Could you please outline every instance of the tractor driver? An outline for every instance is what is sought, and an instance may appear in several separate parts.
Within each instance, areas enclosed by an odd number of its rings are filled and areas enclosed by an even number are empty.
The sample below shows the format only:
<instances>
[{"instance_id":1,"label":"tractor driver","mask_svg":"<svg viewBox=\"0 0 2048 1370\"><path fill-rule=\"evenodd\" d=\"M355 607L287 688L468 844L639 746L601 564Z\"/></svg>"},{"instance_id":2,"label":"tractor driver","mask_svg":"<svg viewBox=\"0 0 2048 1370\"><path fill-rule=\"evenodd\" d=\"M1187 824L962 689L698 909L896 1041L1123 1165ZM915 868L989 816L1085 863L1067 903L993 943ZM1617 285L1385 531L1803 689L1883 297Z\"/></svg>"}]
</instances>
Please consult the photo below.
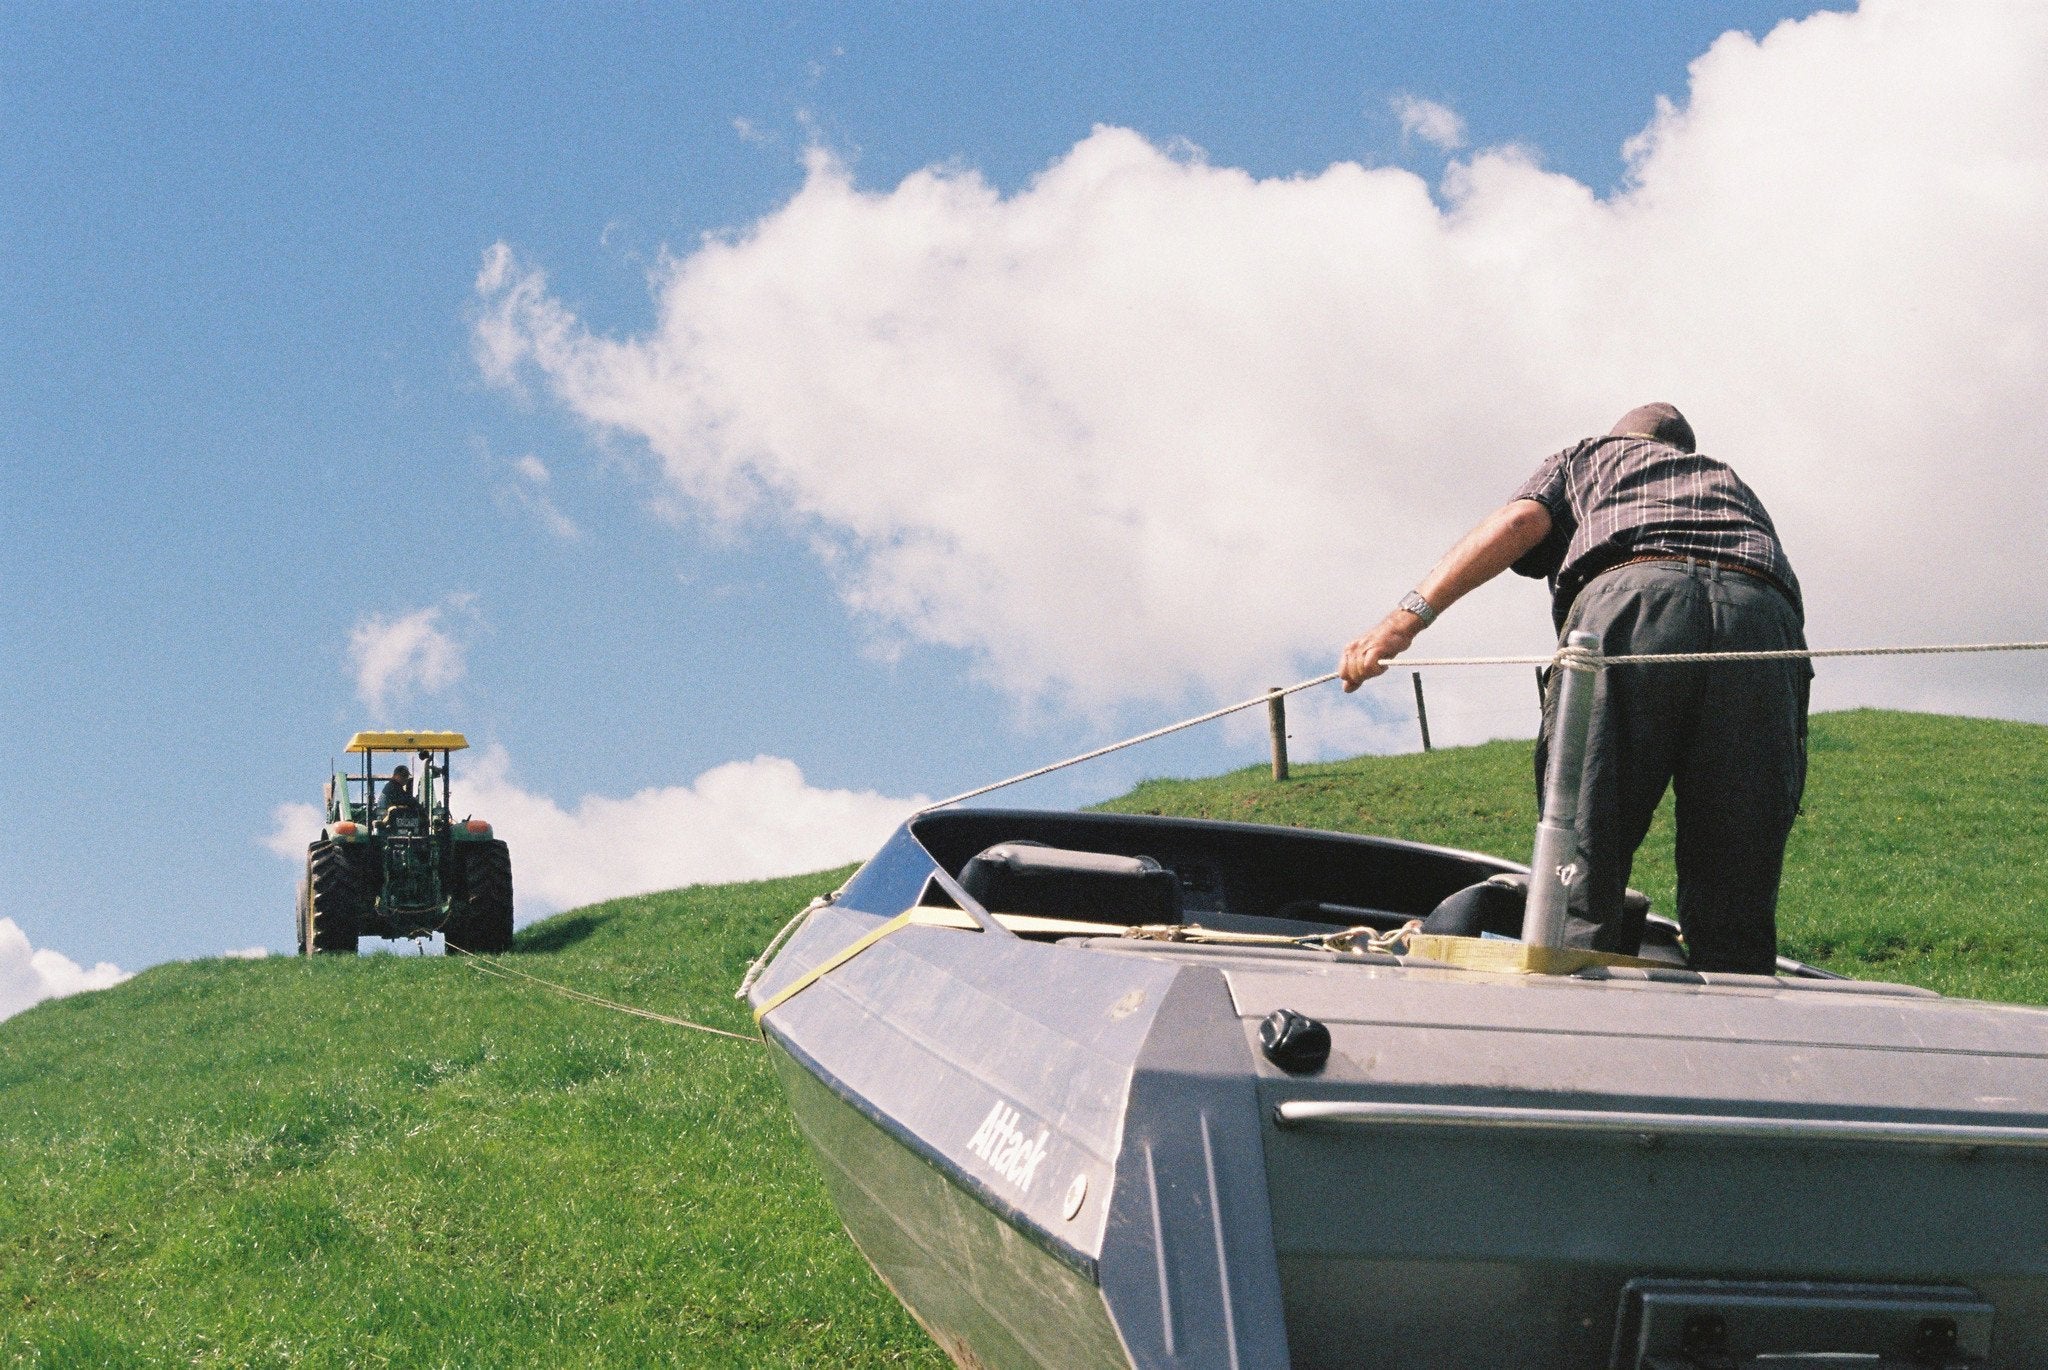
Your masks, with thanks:
<instances>
[{"instance_id":1,"label":"tractor driver","mask_svg":"<svg viewBox=\"0 0 2048 1370\"><path fill-rule=\"evenodd\" d=\"M379 808L387 820L394 811L401 809L417 809L418 805L412 789L412 780L409 768L403 763L395 766L380 795Z\"/></svg>"}]
</instances>

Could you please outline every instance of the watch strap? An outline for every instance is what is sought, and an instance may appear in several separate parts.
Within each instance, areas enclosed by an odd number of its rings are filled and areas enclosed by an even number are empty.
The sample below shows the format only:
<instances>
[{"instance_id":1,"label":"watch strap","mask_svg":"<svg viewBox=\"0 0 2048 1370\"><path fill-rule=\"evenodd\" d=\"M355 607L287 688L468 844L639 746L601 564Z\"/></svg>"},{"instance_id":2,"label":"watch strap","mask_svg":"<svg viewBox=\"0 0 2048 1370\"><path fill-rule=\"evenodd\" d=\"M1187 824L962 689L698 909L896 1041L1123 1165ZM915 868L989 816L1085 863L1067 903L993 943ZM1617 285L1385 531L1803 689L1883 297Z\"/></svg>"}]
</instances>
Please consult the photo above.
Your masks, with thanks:
<instances>
[{"instance_id":1,"label":"watch strap","mask_svg":"<svg viewBox=\"0 0 2048 1370\"><path fill-rule=\"evenodd\" d=\"M1399 602L1398 607L1414 614L1420 619L1425 628L1433 624L1439 613L1419 592L1409 591Z\"/></svg>"}]
</instances>

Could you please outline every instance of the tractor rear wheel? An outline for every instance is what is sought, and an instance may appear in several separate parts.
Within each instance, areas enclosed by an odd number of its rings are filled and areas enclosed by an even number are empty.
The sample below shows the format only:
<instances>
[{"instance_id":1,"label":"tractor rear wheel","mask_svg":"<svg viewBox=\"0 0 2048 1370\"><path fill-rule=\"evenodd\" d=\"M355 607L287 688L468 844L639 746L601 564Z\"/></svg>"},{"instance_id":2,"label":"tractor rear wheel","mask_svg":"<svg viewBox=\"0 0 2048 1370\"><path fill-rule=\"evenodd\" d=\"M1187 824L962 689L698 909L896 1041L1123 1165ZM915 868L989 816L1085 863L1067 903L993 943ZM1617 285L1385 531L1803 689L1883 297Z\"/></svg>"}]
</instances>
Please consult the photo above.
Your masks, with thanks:
<instances>
[{"instance_id":1,"label":"tractor rear wheel","mask_svg":"<svg viewBox=\"0 0 2048 1370\"><path fill-rule=\"evenodd\" d=\"M446 944L476 954L498 954L509 950L513 940L513 886L509 850L501 839L458 844L463 896L443 929Z\"/></svg>"},{"instance_id":2,"label":"tractor rear wheel","mask_svg":"<svg viewBox=\"0 0 2048 1370\"><path fill-rule=\"evenodd\" d=\"M373 903L376 891L365 858L375 858L373 849L349 847L323 840L311 847L303 889L303 912L301 922L301 952L306 955L327 952L355 955L364 911Z\"/></svg>"}]
</instances>

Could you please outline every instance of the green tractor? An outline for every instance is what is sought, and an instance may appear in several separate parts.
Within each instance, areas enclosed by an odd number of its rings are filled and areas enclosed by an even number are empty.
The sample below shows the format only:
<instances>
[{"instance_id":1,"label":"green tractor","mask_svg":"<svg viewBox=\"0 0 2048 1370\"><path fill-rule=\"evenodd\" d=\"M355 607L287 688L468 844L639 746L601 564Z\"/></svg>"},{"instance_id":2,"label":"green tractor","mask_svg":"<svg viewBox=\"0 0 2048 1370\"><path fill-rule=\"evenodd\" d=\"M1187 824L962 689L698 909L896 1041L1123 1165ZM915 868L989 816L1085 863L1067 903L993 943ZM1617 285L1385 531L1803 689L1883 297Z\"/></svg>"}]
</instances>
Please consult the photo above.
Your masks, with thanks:
<instances>
[{"instance_id":1,"label":"green tractor","mask_svg":"<svg viewBox=\"0 0 2048 1370\"><path fill-rule=\"evenodd\" d=\"M449 947L481 954L508 951L513 937L513 886L508 849L482 818L450 819L449 758L469 744L459 732L359 732L345 749L363 758L359 774L336 771L325 786L325 821L319 838L310 844L306 873L299 886L297 917L301 953L356 953L359 937L420 938L440 931ZM379 753L414 753L419 764L418 791L413 793L410 769L401 763L379 775L374 758Z\"/></svg>"}]
</instances>

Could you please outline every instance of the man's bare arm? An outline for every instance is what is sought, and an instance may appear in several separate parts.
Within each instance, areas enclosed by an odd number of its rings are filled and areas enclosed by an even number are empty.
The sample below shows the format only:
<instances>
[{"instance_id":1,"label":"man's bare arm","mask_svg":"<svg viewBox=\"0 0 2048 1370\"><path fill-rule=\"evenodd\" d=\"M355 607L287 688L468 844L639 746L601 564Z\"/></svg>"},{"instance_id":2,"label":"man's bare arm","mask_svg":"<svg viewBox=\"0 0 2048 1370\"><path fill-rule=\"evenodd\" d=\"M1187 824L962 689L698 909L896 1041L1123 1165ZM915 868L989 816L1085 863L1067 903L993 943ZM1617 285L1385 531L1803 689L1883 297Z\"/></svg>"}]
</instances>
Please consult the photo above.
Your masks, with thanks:
<instances>
[{"instance_id":1,"label":"man's bare arm","mask_svg":"<svg viewBox=\"0 0 2048 1370\"><path fill-rule=\"evenodd\" d=\"M1514 500L1497 510L1464 536L1441 560L1416 589L1438 613L1514 564L1551 534L1552 522L1548 509L1534 500ZM1424 625L1419 615L1397 607L1371 631L1346 646L1339 667L1347 694L1388 669L1387 662L1409 647Z\"/></svg>"}]
</instances>

